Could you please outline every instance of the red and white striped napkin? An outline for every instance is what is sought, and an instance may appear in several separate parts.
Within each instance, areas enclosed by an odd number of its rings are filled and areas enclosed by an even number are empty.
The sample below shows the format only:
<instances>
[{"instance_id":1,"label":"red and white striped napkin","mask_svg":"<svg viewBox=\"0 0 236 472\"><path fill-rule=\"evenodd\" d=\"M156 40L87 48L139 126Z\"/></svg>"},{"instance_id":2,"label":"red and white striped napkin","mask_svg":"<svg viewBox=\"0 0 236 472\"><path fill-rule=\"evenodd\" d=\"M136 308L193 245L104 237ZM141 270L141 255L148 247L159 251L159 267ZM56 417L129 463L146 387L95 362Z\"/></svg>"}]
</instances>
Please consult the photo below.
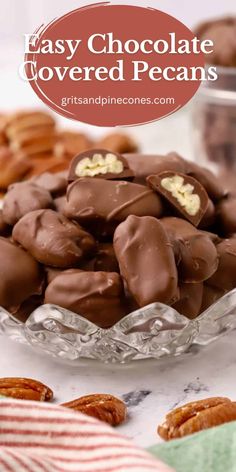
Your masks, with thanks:
<instances>
[{"instance_id":1,"label":"red and white striped napkin","mask_svg":"<svg viewBox=\"0 0 236 472\"><path fill-rule=\"evenodd\" d=\"M36 402L7 399L1 399L0 404L0 472L140 472L172 472L170 468L154 458L146 452L136 446L130 441L117 434L115 430L107 425L92 418L62 407Z\"/></svg>"}]
</instances>

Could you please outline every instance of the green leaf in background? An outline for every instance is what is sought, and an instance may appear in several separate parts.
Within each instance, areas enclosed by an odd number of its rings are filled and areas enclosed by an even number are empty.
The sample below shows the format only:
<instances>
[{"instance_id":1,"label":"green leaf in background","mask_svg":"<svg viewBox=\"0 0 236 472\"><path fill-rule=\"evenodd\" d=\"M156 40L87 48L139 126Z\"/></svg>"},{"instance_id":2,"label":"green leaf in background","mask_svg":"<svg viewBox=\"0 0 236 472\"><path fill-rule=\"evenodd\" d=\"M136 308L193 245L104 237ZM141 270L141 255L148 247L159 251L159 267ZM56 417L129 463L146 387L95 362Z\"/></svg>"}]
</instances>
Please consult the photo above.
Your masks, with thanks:
<instances>
[{"instance_id":1,"label":"green leaf in background","mask_svg":"<svg viewBox=\"0 0 236 472\"><path fill-rule=\"evenodd\" d=\"M211 428L184 438L163 443L149 448L149 452L174 468L176 472L236 472L236 422L235 421L217 427Z\"/></svg>"}]
</instances>

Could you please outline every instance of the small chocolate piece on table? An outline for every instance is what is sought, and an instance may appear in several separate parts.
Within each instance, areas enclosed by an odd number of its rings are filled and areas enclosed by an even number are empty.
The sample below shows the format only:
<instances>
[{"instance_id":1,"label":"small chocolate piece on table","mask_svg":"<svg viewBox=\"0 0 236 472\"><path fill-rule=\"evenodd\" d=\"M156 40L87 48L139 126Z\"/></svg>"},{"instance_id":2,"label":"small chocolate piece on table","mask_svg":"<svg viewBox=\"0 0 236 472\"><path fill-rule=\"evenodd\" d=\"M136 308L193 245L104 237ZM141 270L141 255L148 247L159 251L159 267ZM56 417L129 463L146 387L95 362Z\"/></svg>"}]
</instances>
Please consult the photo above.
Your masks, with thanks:
<instances>
[{"instance_id":1,"label":"small chocolate piece on table","mask_svg":"<svg viewBox=\"0 0 236 472\"><path fill-rule=\"evenodd\" d=\"M208 196L204 188L197 180L190 176L172 171L166 171L156 175L151 175L147 178L147 182L152 189L155 190L169 202L175 209L179 213L185 218L190 221L193 225L198 226L207 209L208 203Z\"/></svg>"},{"instance_id":2,"label":"small chocolate piece on table","mask_svg":"<svg viewBox=\"0 0 236 472\"><path fill-rule=\"evenodd\" d=\"M132 180L134 176L133 172L130 169L126 159L121 155L117 153L104 149L91 149L74 157L70 165L68 177L68 181L72 182L77 179L83 177L90 177L101 178L111 180Z\"/></svg>"}]
</instances>

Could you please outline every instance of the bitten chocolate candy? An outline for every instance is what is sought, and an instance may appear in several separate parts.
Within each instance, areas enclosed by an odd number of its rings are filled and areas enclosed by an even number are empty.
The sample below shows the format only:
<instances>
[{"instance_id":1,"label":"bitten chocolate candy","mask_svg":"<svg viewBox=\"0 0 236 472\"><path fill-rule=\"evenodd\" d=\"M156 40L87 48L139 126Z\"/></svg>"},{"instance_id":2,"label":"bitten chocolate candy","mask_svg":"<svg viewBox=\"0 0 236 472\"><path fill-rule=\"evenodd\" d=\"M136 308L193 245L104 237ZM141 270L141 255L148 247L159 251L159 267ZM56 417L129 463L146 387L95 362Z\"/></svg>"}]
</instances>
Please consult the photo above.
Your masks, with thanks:
<instances>
[{"instance_id":1,"label":"bitten chocolate candy","mask_svg":"<svg viewBox=\"0 0 236 472\"><path fill-rule=\"evenodd\" d=\"M125 281L129 291L135 299L139 306L144 306L154 302L161 302L171 304L178 297L177 278L177 272L173 250L166 233L162 225L157 219L150 217L144 217L140 218L132 215L127 218L125 222L121 223L117 228L114 235L114 248L119 264L121 274Z\"/></svg>"},{"instance_id":2,"label":"bitten chocolate candy","mask_svg":"<svg viewBox=\"0 0 236 472\"><path fill-rule=\"evenodd\" d=\"M42 293L44 276L40 265L23 249L17 246L8 239L0 237L0 306L13 313L18 309L23 302L33 295L38 295Z\"/></svg>"},{"instance_id":3,"label":"bitten chocolate candy","mask_svg":"<svg viewBox=\"0 0 236 472\"><path fill-rule=\"evenodd\" d=\"M124 315L124 309L122 302L124 295L122 282L120 277L117 273L99 272L85 272L78 270L68 270L56 276L48 286L45 293L45 303L51 303L65 308L83 316L90 321L103 328L108 328L121 319Z\"/></svg>"},{"instance_id":4,"label":"bitten chocolate candy","mask_svg":"<svg viewBox=\"0 0 236 472\"><path fill-rule=\"evenodd\" d=\"M22 183L17 183L10 186L6 195L3 201L3 217L4 221L10 225L14 225L21 217L30 212L34 210L49 208L53 208L53 202L52 198L50 194L46 189L39 187L33 183L29 182L20 182Z\"/></svg>"},{"instance_id":5,"label":"bitten chocolate candy","mask_svg":"<svg viewBox=\"0 0 236 472\"><path fill-rule=\"evenodd\" d=\"M211 234L197 229L193 225L187 221L179 218L171 217L165 217L160 220L170 239L174 248L177 266L180 280L187 283L191 283L202 282L210 277L216 271L218 264L218 255L215 245L212 240Z\"/></svg>"},{"instance_id":6,"label":"bitten chocolate candy","mask_svg":"<svg viewBox=\"0 0 236 472\"><path fill-rule=\"evenodd\" d=\"M189 318L189 319L193 319L198 316L201 312L202 299L203 295L203 283L181 283L179 287L180 293L180 299L174 304L171 306L174 308L181 314Z\"/></svg>"},{"instance_id":7,"label":"bitten chocolate candy","mask_svg":"<svg viewBox=\"0 0 236 472\"><path fill-rule=\"evenodd\" d=\"M219 259L219 264L217 270L208 281L208 284L217 288L227 290L232 290L236 285L236 237L235 235L230 238L225 239L216 246Z\"/></svg>"},{"instance_id":8,"label":"bitten chocolate candy","mask_svg":"<svg viewBox=\"0 0 236 472\"><path fill-rule=\"evenodd\" d=\"M207 209L208 203L208 196L202 185L194 178L185 174L170 171L166 171L156 175L151 175L147 178L147 182L152 189L157 191L162 196L173 206L175 210L192 223L193 225L198 226Z\"/></svg>"},{"instance_id":9,"label":"bitten chocolate candy","mask_svg":"<svg viewBox=\"0 0 236 472\"><path fill-rule=\"evenodd\" d=\"M22 217L14 227L12 235L14 240L21 244L38 261L47 265L56 267L67 268L77 266L80 260L88 254L90 255L95 249L95 241L92 236L85 231L76 223L70 221L62 215L52 210L37 210Z\"/></svg>"},{"instance_id":10,"label":"bitten chocolate candy","mask_svg":"<svg viewBox=\"0 0 236 472\"><path fill-rule=\"evenodd\" d=\"M97 227L99 222L107 223L106 231L114 229L113 222L116 225L130 215L159 217L162 212L162 204L159 196L150 189L141 185L123 181L116 181L100 179L82 178L69 185L67 192L67 201L64 208L64 214L69 218L77 220L82 226L91 227Z\"/></svg>"},{"instance_id":11,"label":"bitten chocolate candy","mask_svg":"<svg viewBox=\"0 0 236 472\"><path fill-rule=\"evenodd\" d=\"M70 165L68 177L68 181L72 182L77 179L83 177L94 177L113 180L125 180L125 179L129 180L133 179L134 175L130 169L128 165L127 160L121 155L117 153L104 149L90 149L74 157Z\"/></svg>"},{"instance_id":12,"label":"bitten chocolate candy","mask_svg":"<svg viewBox=\"0 0 236 472\"><path fill-rule=\"evenodd\" d=\"M154 174L158 174L165 171L171 171L185 173L186 165L186 161L176 153L172 152L166 155L145 155L137 153L138 154L124 154L124 157L127 159L129 166L134 173L135 177L135 181L146 184L146 179L149 175Z\"/></svg>"},{"instance_id":13,"label":"bitten chocolate candy","mask_svg":"<svg viewBox=\"0 0 236 472\"><path fill-rule=\"evenodd\" d=\"M217 213L217 219L220 224L219 228L221 233L222 233L226 236L228 236L234 233L236 233L236 199L235 197L227 198L229 199L224 199L218 204L216 209Z\"/></svg>"}]
</instances>

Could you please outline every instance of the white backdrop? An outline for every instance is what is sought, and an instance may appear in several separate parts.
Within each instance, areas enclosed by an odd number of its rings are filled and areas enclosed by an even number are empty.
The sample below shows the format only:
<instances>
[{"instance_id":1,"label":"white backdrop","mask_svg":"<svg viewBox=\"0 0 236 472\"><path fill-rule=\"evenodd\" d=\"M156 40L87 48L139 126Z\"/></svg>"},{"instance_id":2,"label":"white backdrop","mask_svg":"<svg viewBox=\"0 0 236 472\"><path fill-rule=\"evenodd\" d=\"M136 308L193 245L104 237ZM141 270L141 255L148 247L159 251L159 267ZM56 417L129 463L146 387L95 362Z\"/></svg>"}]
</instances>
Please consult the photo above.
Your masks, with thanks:
<instances>
[{"instance_id":1,"label":"white backdrop","mask_svg":"<svg viewBox=\"0 0 236 472\"><path fill-rule=\"evenodd\" d=\"M1 11L0 20L0 111L7 111L19 108L44 106L32 90L29 84L22 81L18 74L18 68L23 59L24 44L23 39L23 34L33 32L38 26L80 6L91 3L95 3L96 0L81 1L77 0L0 0ZM174 150L188 158L193 158L191 118L187 107L169 117L152 124L127 129L139 143L143 152L165 153ZM221 15L236 14L236 0L230 0L140 0L110 0L115 4L136 4L140 6L151 6L166 12L179 19L191 28L200 21ZM83 129L96 136L106 133L106 129L82 124L54 115L61 126L69 128Z\"/></svg>"}]
</instances>

